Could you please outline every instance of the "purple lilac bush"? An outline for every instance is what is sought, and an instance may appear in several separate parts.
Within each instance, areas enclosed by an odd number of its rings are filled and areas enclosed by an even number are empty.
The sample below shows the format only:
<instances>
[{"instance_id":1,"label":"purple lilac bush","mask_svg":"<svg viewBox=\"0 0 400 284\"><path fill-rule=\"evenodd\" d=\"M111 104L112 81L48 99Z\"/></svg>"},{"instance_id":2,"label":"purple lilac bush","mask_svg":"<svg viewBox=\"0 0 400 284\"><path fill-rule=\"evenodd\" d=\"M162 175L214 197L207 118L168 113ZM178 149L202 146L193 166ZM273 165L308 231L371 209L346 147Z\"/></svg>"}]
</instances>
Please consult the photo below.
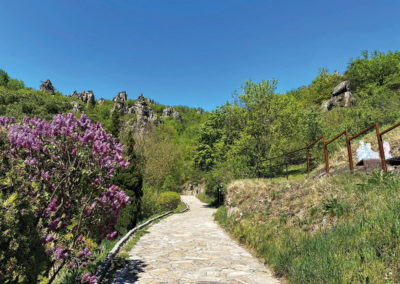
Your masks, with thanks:
<instances>
[{"instance_id":1,"label":"purple lilac bush","mask_svg":"<svg viewBox=\"0 0 400 284\"><path fill-rule=\"evenodd\" d=\"M29 199L36 209L36 225L42 235L46 251L54 261L48 271L53 271L50 276L50 283L65 264L70 268L86 267L90 261L94 261L96 253L100 248L96 246L103 238L112 239L118 234L114 228L122 207L130 203L127 195L115 185L111 184L115 168L127 168L130 164L122 158L123 145L116 142L102 127L100 123L92 123L83 113L78 120L73 114L62 114L54 116L51 122L36 118L30 119L25 117L22 123L17 123L12 119L5 117L0 117L0 134L7 143L7 147L1 155L7 156L12 163L12 167L9 175L11 183L18 185L16 189L19 196ZM82 278L82 282L94 283L96 278L87 272Z\"/></svg>"}]
</instances>

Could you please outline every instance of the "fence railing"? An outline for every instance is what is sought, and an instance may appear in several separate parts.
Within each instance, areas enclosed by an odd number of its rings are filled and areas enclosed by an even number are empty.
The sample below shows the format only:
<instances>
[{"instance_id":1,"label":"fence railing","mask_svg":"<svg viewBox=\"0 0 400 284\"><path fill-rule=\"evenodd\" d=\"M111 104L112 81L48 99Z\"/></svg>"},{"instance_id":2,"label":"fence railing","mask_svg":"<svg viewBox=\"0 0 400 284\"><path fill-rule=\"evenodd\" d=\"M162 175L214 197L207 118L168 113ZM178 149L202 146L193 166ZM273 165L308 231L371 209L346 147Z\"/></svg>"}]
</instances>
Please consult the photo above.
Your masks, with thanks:
<instances>
[{"instance_id":1,"label":"fence railing","mask_svg":"<svg viewBox=\"0 0 400 284\"><path fill-rule=\"evenodd\" d=\"M273 166L282 166L286 165L286 177L288 180L288 167L287 156L301 151L306 151L307 167L307 172L310 173L311 169L310 149L315 145L322 140L323 146L325 165L325 171L328 176L330 170L329 163L329 159L328 150L327 146L336 140L344 135L346 144L349 165L349 169L352 173L354 171L354 167L352 154L351 141L355 139L373 129L375 129L377 138L378 145L379 155L381 162L381 167L383 171L387 172L387 168L386 159L383 146L383 141L382 136L387 133L400 126L400 121L392 126L383 131L380 131L378 122L366 128L352 136L349 136L349 132L347 129L333 137L333 138L327 141L325 135L321 136L307 145L306 147L282 154L282 155L267 159L269 162L270 172L272 173L271 167L272 169L271 161L277 159L284 157L285 159L285 163L278 165Z\"/></svg>"}]
</instances>

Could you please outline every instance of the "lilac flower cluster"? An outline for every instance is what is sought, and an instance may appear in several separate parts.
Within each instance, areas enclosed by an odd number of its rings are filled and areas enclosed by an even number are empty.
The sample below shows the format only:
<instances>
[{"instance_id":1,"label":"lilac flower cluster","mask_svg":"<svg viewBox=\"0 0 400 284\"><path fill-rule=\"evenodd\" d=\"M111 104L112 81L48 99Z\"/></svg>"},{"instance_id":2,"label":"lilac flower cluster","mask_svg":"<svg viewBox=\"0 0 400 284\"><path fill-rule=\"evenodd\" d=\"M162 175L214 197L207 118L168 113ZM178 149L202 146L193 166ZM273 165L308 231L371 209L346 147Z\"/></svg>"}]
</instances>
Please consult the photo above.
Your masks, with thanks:
<instances>
[{"instance_id":1,"label":"lilac flower cluster","mask_svg":"<svg viewBox=\"0 0 400 284\"><path fill-rule=\"evenodd\" d=\"M15 123L14 118L0 117L0 131L6 134L9 149L4 153L0 153L8 156L13 163L14 176L27 182L18 189L32 197L32 203L37 205L38 217L42 220L39 224L43 233L43 241L49 249L48 253L52 255L56 261L69 260L72 266L78 265L86 266L93 253L85 243L83 236L98 241L105 237L112 240L117 234L114 228L122 208L129 203L129 197L116 186L111 184L115 168L127 168L130 164L122 157L123 145L116 142L102 127L100 123L92 123L83 113L78 120L73 114L61 114L54 116L51 122L36 118L29 119L25 117L21 123ZM93 276L85 274L82 280L93 284ZM66 235L73 236L66 239Z\"/></svg>"},{"instance_id":2,"label":"lilac flower cluster","mask_svg":"<svg viewBox=\"0 0 400 284\"><path fill-rule=\"evenodd\" d=\"M89 273L85 273L82 277L81 283L86 283L93 284L97 283L97 280L95 275L91 275L91 273L87 272Z\"/></svg>"}]
</instances>

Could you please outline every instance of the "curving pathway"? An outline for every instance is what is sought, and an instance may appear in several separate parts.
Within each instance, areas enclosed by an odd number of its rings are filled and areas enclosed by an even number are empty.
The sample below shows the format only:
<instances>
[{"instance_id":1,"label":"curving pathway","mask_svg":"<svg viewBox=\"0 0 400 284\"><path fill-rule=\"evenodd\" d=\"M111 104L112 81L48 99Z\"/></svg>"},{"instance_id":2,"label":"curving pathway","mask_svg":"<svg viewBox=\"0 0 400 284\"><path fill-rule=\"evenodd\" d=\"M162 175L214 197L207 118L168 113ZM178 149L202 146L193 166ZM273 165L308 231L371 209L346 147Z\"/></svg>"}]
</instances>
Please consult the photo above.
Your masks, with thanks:
<instances>
[{"instance_id":1,"label":"curving pathway","mask_svg":"<svg viewBox=\"0 0 400 284\"><path fill-rule=\"evenodd\" d=\"M210 208L193 196L181 196L182 200L189 205L190 211L183 214L175 214L148 228L149 234L142 236L130 253L130 257L126 266L117 273L113 283L195 283L200 284L223 283L279 283L265 267L254 257L230 238L214 221L213 215L217 209Z\"/></svg>"}]
</instances>

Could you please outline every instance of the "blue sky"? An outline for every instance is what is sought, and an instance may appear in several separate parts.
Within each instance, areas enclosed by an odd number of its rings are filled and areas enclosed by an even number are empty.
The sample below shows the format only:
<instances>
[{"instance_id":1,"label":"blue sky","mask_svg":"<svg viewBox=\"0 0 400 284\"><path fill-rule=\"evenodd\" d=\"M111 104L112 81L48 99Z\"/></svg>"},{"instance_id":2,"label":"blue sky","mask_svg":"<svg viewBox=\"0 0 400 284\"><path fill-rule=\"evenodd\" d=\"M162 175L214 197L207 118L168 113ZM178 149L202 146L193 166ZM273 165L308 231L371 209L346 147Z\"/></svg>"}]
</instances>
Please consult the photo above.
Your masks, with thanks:
<instances>
[{"instance_id":1,"label":"blue sky","mask_svg":"<svg viewBox=\"0 0 400 284\"><path fill-rule=\"evenodd\" d=\"M129 1L111 0L47 0L35 1L3 0L0 7L0 23L2 27L0 41L0 67L8 72L10 76L24 80L27 86L38 88L42 80L51 79L55 87L66 95L76 90L93 90L97 99L101 97L111 99L119 91L126 90L129 98L135 98L141 93L163 104L199 107L210 110L230 99L234 90L239 89L245 80L278 79L278 93L311 83L320 67L343 72L350 59L360 56L362 50L397 51L400 45L400 1L394 0L368 1L308 1L216 0L133 0Z\"/></svg>"}]
</instances>

